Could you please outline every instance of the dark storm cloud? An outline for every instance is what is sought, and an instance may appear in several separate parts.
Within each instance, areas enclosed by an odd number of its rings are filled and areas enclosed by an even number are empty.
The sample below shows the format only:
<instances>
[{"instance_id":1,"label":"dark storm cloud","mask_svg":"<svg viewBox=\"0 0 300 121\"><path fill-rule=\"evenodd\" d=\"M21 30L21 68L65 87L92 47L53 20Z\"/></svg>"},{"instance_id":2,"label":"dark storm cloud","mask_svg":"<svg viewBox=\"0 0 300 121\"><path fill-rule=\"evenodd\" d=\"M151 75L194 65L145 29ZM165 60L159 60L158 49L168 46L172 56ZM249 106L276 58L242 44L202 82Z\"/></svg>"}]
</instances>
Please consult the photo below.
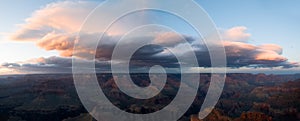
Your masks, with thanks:
<instances>
[{"instance_id":1,"label":"dark storm cloud","mask_svg":"<svg viewBox=\"0 0 300 121\"><path fill-rule=\"evenodd\" d=\"M261 68L266 68L279 67L286 68L299 67L298 63L289 62L287 58L282 56L282 49L280 46L271 44L261 45L255 45L244 42L229 41L225 41L221 44L225 47L227 63L227 67L238 68L242 67ZM176 53L173 53L166 48L173 49L174 52L181 52L184 54L178 55L186 58L190 57L191 52L189 51L185 52L187 48L182 48L178 47L185 41L176 40L177 46L173 41L169 40L172 44L167 44L167 41L162 44L162 42L155 41L156 37L161 35L156 35L154 36L147 36L143 37L131 38L131 40L126 40L125 39L126 43L122 45L123 49L135 47L135 43L139 40L147 41L151 41L154 43L142 47L137 50L133 55L130 60L130 66L135 68L139 68L150 67L154 65L159 65L170 68L174 68L179 67L179 63L176 57ZM122 64L129 60L111 60L112 52L113 52L118 41L119 36L109 36L105 35L104 39L100 41L101 43L96 50L96 67L102 70L108 69L110 68L110 64L116 61ZM49 69L50 68L72 68L72 60L68 57L61 57L39 58L37 62L33 64L23 64L22 67L41 68ZM208 50L204 44L196 44L192 42L199 41L188 36L184 38L189 40L190 43L194 49L193 52L196 56L200 67L211 67L210 54ZM90 46L95 43L85 43L85 45L79 45L81 49L76 52L81 52L83 56L78 57L84 60L89 61L90 58L85 58L85 54L93 54ZM73 47L67 44L60 44L66 47L60 47L59 51L63 53L68 52L66 53L72 52ZM89 34L85 35L85 39L87 39L91 36L97 36L97 34ZM62 40L63 41L72 41L68 39L73 37L62 37L68 40ZM61 42L61 40L56 40L55 41L49 40L51 42ZM17 66L17 65L10 64L10 66ZM156 42L162 45L157 45ZM215 46L221 46L216 44ZM7 63L6 66L9 66Z\"/></svg>"},{"instance_id":2,"label":"dark storm cloud","mask_svg":"<svg viewBox=\"0 0 300 121\"><path fill-rule=\"evenodd\" d=\"M255 45L244 42L230 41L225 41L221 44L225 47L227 62L227 66L233 68L247 67L256 68L270 68L277 67L288 68L299 67L298 63L289 62L287 58L282 56L282 49L280 46L271 44L263 45ZM130 68L135 69L144 68L149 69L151 66L158 65L169 68L176 68L180 66L176 57L177 53L173 53L168 49L173 49L173 52L183 53L178 55L189 59L191 52L186 50L188 48L180 47L185 41L178 40L172 41L170 38L177 39L168 34L169 38L162 38L167 42L157 41L157 37L162 35L148 36L139 36L136 38L130 38L130 40L124 40L127 42L122 45L123 49L135 47L135 42L143 40L144 41L152 41L152 44L147 45L140 48L134 53L130 60ZM39 46L53 50L57 50L67 57L58 57L40 58L25 62L23 64L13 63L6 63L1 65L3 67L32 72L67 73L71 73L72 65L72 60L74 41L75 38L73 34L65 35L57 35L56 37L50 38L45 37L42 43L39 43ZM83 63L92 61L91 58L85 58L87 54L91 55L95 54L96 60L95 64L97 71L110 71L110 67L111 63L119 63L121 68L127 60L111 60L111 57L120 36L111 36L105 35L95 52L92 51L91 46L96 43L85 43L80 46L79 50L75 51L80 53L78 58L82 60ZM211 64L209 52L205 44L200 42L196 44L193 42L199 41L192 37L184 36L184 39L188 39L189 44L193 47L193 51L198 59L199 67L211 67ZM90 37L98 36L98 34L87 34L83 36L84 40L88 40ZM216 44L215 46L220 46L220 44ZM186 62L179 62L184 63Z\"/></svg>"}]
</instances>

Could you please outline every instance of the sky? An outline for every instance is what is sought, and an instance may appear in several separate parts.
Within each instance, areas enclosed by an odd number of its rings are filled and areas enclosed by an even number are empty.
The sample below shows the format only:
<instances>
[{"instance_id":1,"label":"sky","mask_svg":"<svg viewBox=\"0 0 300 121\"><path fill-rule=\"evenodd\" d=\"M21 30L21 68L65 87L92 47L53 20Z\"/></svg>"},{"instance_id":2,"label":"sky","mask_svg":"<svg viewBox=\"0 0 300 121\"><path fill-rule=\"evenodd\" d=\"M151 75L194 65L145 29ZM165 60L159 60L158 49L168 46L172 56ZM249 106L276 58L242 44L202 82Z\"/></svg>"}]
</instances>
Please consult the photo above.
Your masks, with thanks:
<instances>
[{"instance_id":1,"label":"sky","mask_svg":"<svg viewBox=\"0 0 300 121\"><path fill-rule=\"evenodd\" d=\"M208 13L213 19L217 26L221 28L229 28L233 26L245 26L248 28L248 32L252 34L251 40L255 43L258 44L270 43L277 44L283 47L284 50L283 55L288 57L291 61L300 61L300 55L296 52L299 52L299 48L294 46L300 44L298 30L300 27L299 20L300 22L300 14L299 10L300 6L300 1L296 0L285 1L283 0L246 0L242 1L238 0L229 0L225 2L219 2L216 0L196 0Z\"/></svg>"},{"instance_id":2,"label":"sky","mask_svg":"<svg viewBox=\"0 0 300 121\"><path fill-rule=\"evenodd\" d=\"M283 0L246 0L242 1L238 0L228 0L225 2L221 2L214 0L195 0L209 15L215 23L224 40L222 44L226 47L229 71L231 72L272 73L296 73L300 72L298 65L300 61L299 49L296 45L300 45L300 34L297 33L299 27L300 15L299 11L300 5L300 1L294 0L287 2ZM0 74L7 74L30 73L49 73L70 71L70 65L74 40L81 25L86 17L102 0L87 0L83 1L73 0L66 1L50 0L2 0L0 6L1 11L0 32ZM205 50L204 45L195 42L197 38L190 27L173 16L169 16L164 13L147 12L142 12L137 15L132 15L117 24L107 35L107 42L99 49L95 53L100 60L106 60L98 63L101 66L107 67L110 58L106 55L112 54L109 47L113 47L115 41L122 32L119 32L123 29L123 33L132 26L141 25L147 23L151 23L167 25L174 28L179 32L194 45L196 50ZM135 57L132 61L136 67L140 66L145 67L155 64L162 64L167 67L176 67L175 59L171 54L160 47L154 46L148 46L137 52ZM183 53L184 47L180 40L175 34L170 32L148 33L152 31L143 32L143 39L167 46L176 52ZM198 58L200 62L204 64L200 67L209 67L208 60ZM100 17L113 15L115 12L110 12ZM90 49L81 49L80 53L86 53ZM99 33L95 35L86 34L87 38L99 35ZM161 63L161 58L167 58L165 63ZM152 4L151 1L145 1L145 5ZM154 53L144 53L148 51L158 51ZM148 60L147 65L140 60ZM88 58L78 57L79 58L88 61ZM130 39L134 40L138 38L131 37ZM87 48L88 43L87 45L80 45ZM195 51L200 53L205 51Z\"/></svg>"},{"instance_id":3,"label":"sky","mask_svg":"<svg viewBox=\"0 0 300 121\"><path fill-rule=\"evenodd\" d=\"M11 62L24 61L24 59L36 58L42 56L48 57L57 55L57 53L55 52L47 52L37 47L34 43L18 42L11 41L8 34L12 33L18 29L18 25L24 23L25 19L29 17L36 10L37 10L50 3L55 1L51 0L40 0L36 1L32 0L25 1L19 0L3 0L0 5L1 11L2 11L0 16L2 17L0 24L0 56L0 63Z\"/></svg>"}]
</instances>

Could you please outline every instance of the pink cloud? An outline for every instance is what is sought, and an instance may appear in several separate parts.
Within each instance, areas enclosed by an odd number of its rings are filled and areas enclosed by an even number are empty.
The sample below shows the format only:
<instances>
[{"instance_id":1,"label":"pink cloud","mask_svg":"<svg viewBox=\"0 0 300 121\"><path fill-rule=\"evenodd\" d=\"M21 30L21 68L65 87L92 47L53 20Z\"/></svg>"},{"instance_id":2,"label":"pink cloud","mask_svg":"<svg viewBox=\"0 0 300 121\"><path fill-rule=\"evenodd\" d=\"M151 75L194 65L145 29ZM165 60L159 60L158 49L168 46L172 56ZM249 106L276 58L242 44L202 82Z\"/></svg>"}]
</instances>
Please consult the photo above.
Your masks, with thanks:
<instances>
[{"instance_id":1,"label":"pink cloud","mask_svg":"<svg viewBox=\"0 0 300 121\"><path fill-rule=\"evenodd\" d=\"M44 49L49 50L66 50L72 48L74 45L74 43L76 35L62 34L56 34L53 32L51 33L49 33L43 37L43 38L38 41L37 40L37 45L44 48Z\"/></svg>"},{"instance_id":2,"label":"pink cloud","mask_svg":"<svg viewBox=\"0 0 300 121\"><path fill-rule=\"evenodd\" d=\"M243 26L236 26L238 27L234 27L224 31L223 33L222 31L222 36L224 40L229 41L247 41L250 37L252 35L246 32L247 28Z\"/></svg>"},{"instance_id":3,"label":"pink cloud","mask_svg":"<svg viewBox=\"0 0 300 121\"><path fill-rule=\"evenodd\" d=\"M265 50L261 52L256 55L255 56L255 60L264 61L277 61L281 62L289 60L283 56L282 56L277 53L273 51L269 51L271 50L267 51Z\"/></svg>"},{"instance_id":4,"label":"pink cloud","mask_svg":"<svg viewBox=\"0 0 300 121\"><path fill-rule=\"evenodd\" d=\"M10 36L11 39L19 41L35 41L41 38L46 35L50 32L54 32L52 31L63 33L74 33L78 32L79 29L84 20L91 10L96 7L97 4L93 3L94 2L76 1L78 2L72 1L64 1L62 2L58 2L52 3L47 5L43 8L34 12L31 17L30 17L25 20L26 24L19 25L21 28Z\"/></svg>"},{"instance_id":5,"label":"pink cloud","mask_svg":"<svg viewBox=\"0 0 300 121\"><path fill-rule=\"evenodd\" d=\"M223 44L225 48L229 66L235 66L239 67L239 65L242 66L248 66L269 67L274 67L281 66L285 68L296 67L300 66L299 65L299 64L295 62L289 62L287 58L283 56L282 55L282 48L278 45L273 44L255 45L247 43L242 42L224 41Z\"/></svg>"},{"instance_id":6,"label":"pink cloud","mask_svg":"<svg viewBox=\"0 0 300 121\"><path fill-rule=\"evenodd\" d=\"M185 41L181 36L181 35L176 34L178 33L170 32L162 32L164 33L160 33L156 35L154 36L156 36L154 40L154 43L157 44L168 46L173 46L178 44L179 43L184 43Z\"/></svg>"},{"instance_id":7,"label":"pink cloud","mask_svg":"<svg viewBox=\"0 0 300 121\"><path fill-rule=\"evenodd\" d=\"M263 44L265 45L260 45L259 48L263 50L269 50L277 53L278 54L282 54L283 50L282 47L278 46L280 45L272 44Z\"/></svg>"},{"instance_id":8,"label":"pink cloud","mask_svg":"<svg viewBox=\"0 0 300 121\"><path fill-rule=\"evenodd\" d=\"M241 56L245 54L247 52L253 51L257 49L258 48L254 45L252 45L247 43L239 42L225 41L224 40L223 45L226 49L226 52L227 56Z\"/></svg>"}]
</instances>

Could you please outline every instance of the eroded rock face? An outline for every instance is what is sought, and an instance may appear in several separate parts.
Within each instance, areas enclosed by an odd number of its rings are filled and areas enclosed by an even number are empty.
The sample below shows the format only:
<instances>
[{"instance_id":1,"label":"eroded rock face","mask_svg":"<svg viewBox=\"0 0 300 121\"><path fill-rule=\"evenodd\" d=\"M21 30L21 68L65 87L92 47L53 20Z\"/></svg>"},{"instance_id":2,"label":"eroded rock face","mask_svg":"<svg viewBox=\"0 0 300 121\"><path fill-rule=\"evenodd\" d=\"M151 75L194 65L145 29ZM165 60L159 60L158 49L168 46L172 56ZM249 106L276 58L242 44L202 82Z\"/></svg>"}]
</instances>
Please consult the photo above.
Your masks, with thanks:
<instances>
[{"instance_id":1,"label":"eroded rock face","mask_svg":"<svg viewBox=\"0 0 300 121\"><path fill-rule=\"evenodd\" d=\"M262 113L256 112L248 112L246 113L242 113L242 115L238 118L234 119L234 121L272 121L272 117L266 115Z\"/></svg>"},{"instance_id":2,"label":"eroded rock face","mask_svg":"<svg viewBox=\"0 0 300 121\"><path fill-rule=\"evenodd\" d=\"M223 92L219 101L212 113L202 121L259 121L268 121L272 120L277 121L283 120L288 121L296 121L300 119L300 79L299 75L269 75L261 74L257 75L251 74L228 74ZM82 105L77 95L73 82L72 75L55 74L49 75L31 75L1 78L0 87L0 120L3 121L11 120L44 121L78 120L83 119L90 120L94 120L86 111ZM123 94L118 88L110 74L98 75L98 80L107 97L109 97L114 105L128 112L140 114L154 112L161 109L170 102L175 95L180 83L179 75L174 74L169 76L164 92L160 94L155 98L142 102L138 103L133 99ZM179 120L184 121L189 120L198 121L196 114L198 113L202 104L210 83L210 74L201 74L200 87L196 98L193 104L184 116ZM145 76L147 74L137 74L133 76L137 85L146 86L149 82Z\"/></svg>"}]
</instances>

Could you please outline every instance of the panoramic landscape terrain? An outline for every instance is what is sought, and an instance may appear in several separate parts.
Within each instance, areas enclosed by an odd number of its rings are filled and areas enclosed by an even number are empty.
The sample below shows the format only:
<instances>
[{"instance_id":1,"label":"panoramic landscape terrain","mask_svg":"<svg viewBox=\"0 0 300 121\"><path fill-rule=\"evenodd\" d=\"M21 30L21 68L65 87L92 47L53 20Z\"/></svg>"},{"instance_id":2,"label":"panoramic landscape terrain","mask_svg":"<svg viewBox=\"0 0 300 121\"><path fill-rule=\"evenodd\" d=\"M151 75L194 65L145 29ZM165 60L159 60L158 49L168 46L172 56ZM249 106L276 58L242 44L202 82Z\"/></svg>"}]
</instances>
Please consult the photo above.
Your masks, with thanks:
<instances>
[{"instance_id":1,"label":"panoramic landscape terrain","mask_svg":"<svg viewBox=\"0 0 300 121\"><path fill-rule=\"evenodd\" d=\"M215 108L209 116L204 119L204 121L296 121L300 120L300 74L286 75L245 74L228 74L226 80L225 86L222 95ZM95 120L88 113L82 105L77 95L72 76L72 74L35 74L31 75L13 75L0 77L0 120L3 121L90 121ZM125 95L119 90L110 74L97 74L99 83L106 95L112 102L116 106L125 111L140 114L146 114L159 110L169 103L176 94L180 81L180 74L168 74L167 84L158 96L140 105L133 99ZM185 121L199 121L197 115L203 102L205 96L210 82L210 74L201 74L200 87L197 96L192 105L180 120ZM133 74L132 77L138 85L147 85L149 82L147 74Z\"/></svg>"},{"instance_id":2,"label":"panoramic landscape terrain","mask_svg":"<svg viewBox=\"0 0 300 121\"><path fill-rule=\"evenodd\" d=\"M0 121L166 121L296 121L300 121L300 51L299 47L300 9L300 0L162 0L0 0Z\"/></svg>"}]
</instances>

